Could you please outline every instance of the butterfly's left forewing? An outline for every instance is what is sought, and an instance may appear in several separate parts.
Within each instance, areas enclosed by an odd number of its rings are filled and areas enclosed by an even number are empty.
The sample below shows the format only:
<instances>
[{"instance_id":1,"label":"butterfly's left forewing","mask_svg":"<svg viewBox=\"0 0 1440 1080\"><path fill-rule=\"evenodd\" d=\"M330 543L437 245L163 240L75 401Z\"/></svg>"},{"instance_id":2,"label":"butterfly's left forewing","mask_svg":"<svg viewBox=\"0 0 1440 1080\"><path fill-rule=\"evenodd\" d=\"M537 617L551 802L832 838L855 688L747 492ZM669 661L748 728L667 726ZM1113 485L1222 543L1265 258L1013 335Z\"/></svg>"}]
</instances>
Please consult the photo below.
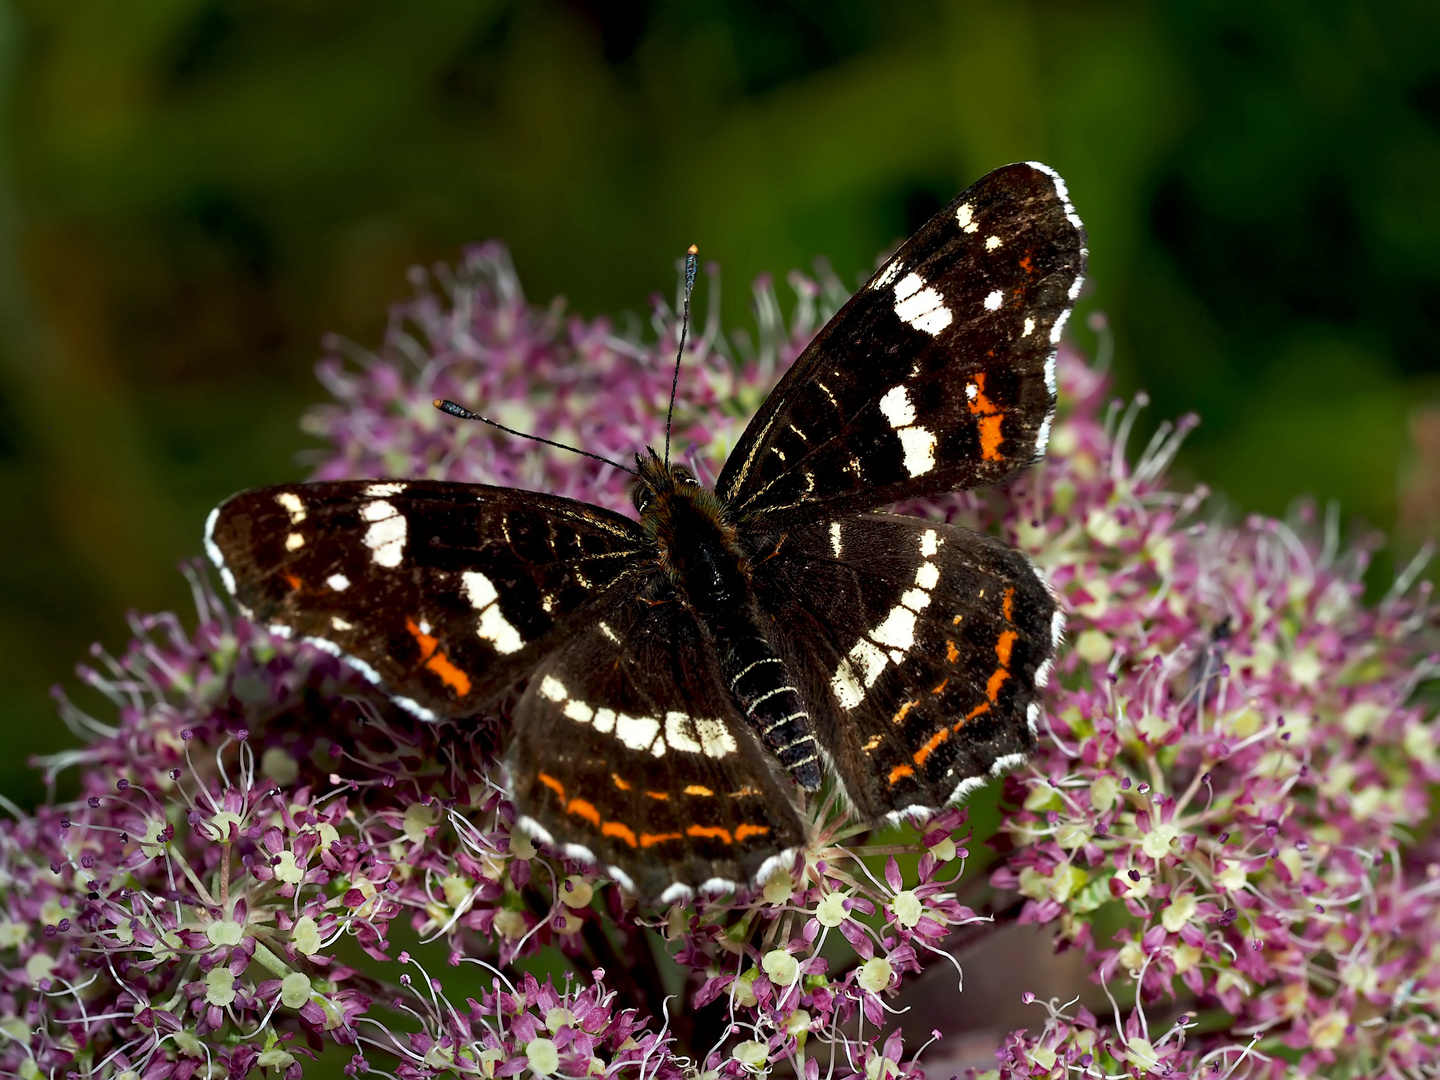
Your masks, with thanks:
<instances>
[{"instance_id":1,"label":"butterfly's left forewing","mask_svg":"<svg viewBox=\"0 0 1440 1080\"><path fill-rule=\"evenodd\" d=\"M249 618L279 634L307 638L345 658L422 719L472 714L525 674L625 575L637 573L636 556L645 542L635 522L603 509L555 496L495 487L422 481L343 481L291 485L243 492L224 502L212 515L205 544L226 585Z\"/></svg>"}]
</instances>

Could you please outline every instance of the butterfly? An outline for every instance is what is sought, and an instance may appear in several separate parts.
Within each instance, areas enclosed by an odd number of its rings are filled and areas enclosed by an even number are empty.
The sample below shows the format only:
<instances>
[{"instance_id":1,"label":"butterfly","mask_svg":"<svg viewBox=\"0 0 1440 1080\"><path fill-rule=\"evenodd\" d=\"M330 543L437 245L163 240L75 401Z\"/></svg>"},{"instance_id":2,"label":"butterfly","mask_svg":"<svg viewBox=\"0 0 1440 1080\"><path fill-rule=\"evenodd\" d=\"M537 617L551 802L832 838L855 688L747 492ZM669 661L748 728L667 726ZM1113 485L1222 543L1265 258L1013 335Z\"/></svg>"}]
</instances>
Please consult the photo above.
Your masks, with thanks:
<instances>
[{"instance_id":1,"label":"butterfly","mask_svg":"<svg viewBox=\"0 0 1440 1080\"><path fill-rule=\"evenodd\" d=\"M295 484L238 493L211 512L205 546L242 613L258 624L337 654L422 720L473 717L515 692L505 774L522 826L570 856L596 862L630 891L661 903L756 882L807 842L804 795L835 783L859 819L875 822L945 806L1019 762L1035 747L1041 695L1064 627L1057 601L1029 559L997 539L940 522L878 511L895 502L1004 481L1043 456L1055 408L1055 349L1084 277L1085 235L1060 176L1035 162L992 171L930 219L845 303L789 369L748 425L710 491L689 468L649 451L635 456L634 518L567 498L501 487L422 480L365 480Z\"/></svg>"}]
</instances>

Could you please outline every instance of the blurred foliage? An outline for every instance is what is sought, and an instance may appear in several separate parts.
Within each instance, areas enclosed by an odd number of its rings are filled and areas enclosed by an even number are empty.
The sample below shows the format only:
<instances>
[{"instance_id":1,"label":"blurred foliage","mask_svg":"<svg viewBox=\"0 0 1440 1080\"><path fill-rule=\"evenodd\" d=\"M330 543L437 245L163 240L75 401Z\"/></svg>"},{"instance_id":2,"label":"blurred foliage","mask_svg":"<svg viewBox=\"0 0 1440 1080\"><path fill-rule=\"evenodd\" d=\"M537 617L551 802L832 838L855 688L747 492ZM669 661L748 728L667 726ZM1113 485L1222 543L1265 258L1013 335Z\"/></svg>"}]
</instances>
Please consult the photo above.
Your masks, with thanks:
<instances>
[{"instance_id":1,"label":"blurred foliage","mask_svg":"<svg viewBox=\"0 0 1440 1080\"><path fill-rule=\"evenodd\" d=\"M644 309L647 294L673 288L675 257L693 240L726 270L728 325L744 322L749 280L827 257L849 282L969 181L1004 161L1040 157L1063 172L1092 236L1092 285L1083 306L1109 313L1121 389L1151 391L1153 419L1197 409L1204 417L1180 464L1244 509L1278 512L1306 491L1384 528L1403 522L1402 553L1440 520L1435 401L1440 398L1440 7L1432 2L914 2L703 0L684 4L546 0L408 4L323 0L29 0L0 7L0 483L0 721L10 739L0 789L26 800L39 796L23 757L64 743L46 693L96 639L122 645L121 611L188 605L176 560L196 555L206 510L231 490L303 476L298 414L322 395L309 370L326 330L373 345L411 264L455 259L465 242L503 236L534 299L563 293L581 314Z\"/></svg>"}]
</instances>

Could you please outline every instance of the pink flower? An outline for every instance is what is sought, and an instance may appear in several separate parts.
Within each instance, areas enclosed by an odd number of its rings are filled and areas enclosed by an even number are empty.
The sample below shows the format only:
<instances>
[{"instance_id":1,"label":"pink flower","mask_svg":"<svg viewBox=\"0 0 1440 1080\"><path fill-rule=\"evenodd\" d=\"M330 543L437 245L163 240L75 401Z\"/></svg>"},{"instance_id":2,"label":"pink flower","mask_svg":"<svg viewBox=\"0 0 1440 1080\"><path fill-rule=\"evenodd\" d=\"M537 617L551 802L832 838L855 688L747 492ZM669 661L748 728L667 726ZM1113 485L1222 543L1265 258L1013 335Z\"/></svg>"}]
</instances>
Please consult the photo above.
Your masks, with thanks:
<instances>
[{"instance_id":1,"label":"pink flower","mask_svg":"<svg viewBox=\"0 0 1440 1080\"><path fill-rule=\"evenodd\" d=\"M907 1051L895 1012L897 991L933 964L953 965L958 933L977 934L981 910L1049 928L1059 943L1084 951L1094 978L1095 1012L1042 985L1035 1022L997 1049L998 1075L1280 1075L1283 1067L1415 1074L1436 1069L1437 840L1421 829L1440 770L1432 712L1416 688L1437 669L1426 588L1400 587L1377 608L1361 602L1364 549L1343 549L1312 511L1226 526L1203 518L1205 492L1170 492L1162 475L1193 419L1163 427L1132 466L1124 453L1137 408L1106 403L1106 382L1067 347L1059 363L1061 410L1047 460L1007 489L956 494L907 508L1000 533L1045 568L1068 610L1072 642L1051 685L1040 753L1004 780L1006 811L987 875L965 874L971 839L964 809L874 835L837 805L819 814L811 846L754 894L645 912L599 871L528 840L491 769L501 733L491 725L421 725L319 650L272 638L233 615L193 573L199 622L190 632L171 614L137 618L129 648L80 674L113 702L113 716L89 717L58 694L61 715L87 742L43 764L78 772L79 797L0 824L0 1071L24 1075L132 1071L151 1078L264 1068L297 1077L314 1049L345 1046L351 1074L739 1076L782 1067L811 1079L922 1076L921 1050ZM317 476L419 475L543 488L626 510L625 477L596 463L443 418L428 406L436 396L482 406L510 424L617 458L662 439L676 332L673 311L656 301L653 341L526 303L502 247L487 244L397 309L378 355L334 341L320 373L336 400L304 421L327 445ZM718 314L702 321L683 371L674 442L710 480L746 419L845 291L832 279L795 276L795 312L787 325L768 281L757 287L757 332L720 334Z\"/></svg>"}]
</instances>

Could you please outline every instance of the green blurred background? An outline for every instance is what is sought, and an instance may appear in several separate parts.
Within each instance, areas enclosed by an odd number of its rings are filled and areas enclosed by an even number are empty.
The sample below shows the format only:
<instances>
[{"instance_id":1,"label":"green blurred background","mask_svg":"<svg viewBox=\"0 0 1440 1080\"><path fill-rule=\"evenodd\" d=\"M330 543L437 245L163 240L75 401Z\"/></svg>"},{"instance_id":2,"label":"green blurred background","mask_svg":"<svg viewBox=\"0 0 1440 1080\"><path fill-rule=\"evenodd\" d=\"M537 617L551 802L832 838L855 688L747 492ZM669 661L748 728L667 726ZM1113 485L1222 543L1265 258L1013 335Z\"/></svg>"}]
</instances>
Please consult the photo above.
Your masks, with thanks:
<instances>
[{"instance_id":1,"label":"green blurred background","mask_svg":"<svg viewBox=\"0 0 1440 1080\"><path fill-rule=\"evenodd\" d=\"M42 794L24 757L67 744L46 692L57 681L76 691L71 669L94 639L122 649L125 610L190 609L177 561L197 554L206 510L234 489L300 477L298 415L323 395L310 370L326 330L374 345L411 264L455 259L467 241L504 237L532 300L562 294L583 315L643 309L651 291L673 288L675 257L692 241L725 268L728 326L745 323L748 280L827 256L848 283L968 182L1002 162L1037 157L1060 169L1091 232L1092 286L1082 309L1109 313L1119 391L1150 390L1152 418L1201 412L1180 469L1222 491L1234 509L1280 512L1302 491L1340 500L1345 514L1395 531L1402 559L1440 520L1440 3L863 2L859 0L421 3L314 0L37 0L0 4L0 728L6 739L0 790L26 802Z\"/></svg>"}]
</instances>

